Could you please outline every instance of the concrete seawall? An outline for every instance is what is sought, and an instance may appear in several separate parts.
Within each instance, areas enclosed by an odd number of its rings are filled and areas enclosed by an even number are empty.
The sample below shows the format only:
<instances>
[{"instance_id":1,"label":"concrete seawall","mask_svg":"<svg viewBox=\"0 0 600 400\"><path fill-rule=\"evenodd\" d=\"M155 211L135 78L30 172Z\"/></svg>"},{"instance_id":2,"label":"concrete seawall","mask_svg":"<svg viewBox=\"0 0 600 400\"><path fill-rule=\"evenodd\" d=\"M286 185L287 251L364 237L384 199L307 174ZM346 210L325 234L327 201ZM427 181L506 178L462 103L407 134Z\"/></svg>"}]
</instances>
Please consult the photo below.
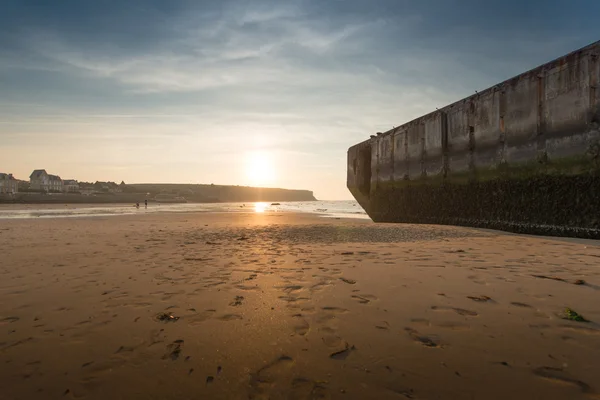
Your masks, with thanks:
<instances>
[{"instance_id":1,"label":"concrete seawall","mask_svg":"<svg viewBox=\"0 0 600 400\"><path fill-rule=\"evenodd\" d=\"M375 222L435 223L486 227L530 233L600 238L600 73L600 41L426 115L351 147L348 151L347 187Z\"/></svg>"}]
</instances>

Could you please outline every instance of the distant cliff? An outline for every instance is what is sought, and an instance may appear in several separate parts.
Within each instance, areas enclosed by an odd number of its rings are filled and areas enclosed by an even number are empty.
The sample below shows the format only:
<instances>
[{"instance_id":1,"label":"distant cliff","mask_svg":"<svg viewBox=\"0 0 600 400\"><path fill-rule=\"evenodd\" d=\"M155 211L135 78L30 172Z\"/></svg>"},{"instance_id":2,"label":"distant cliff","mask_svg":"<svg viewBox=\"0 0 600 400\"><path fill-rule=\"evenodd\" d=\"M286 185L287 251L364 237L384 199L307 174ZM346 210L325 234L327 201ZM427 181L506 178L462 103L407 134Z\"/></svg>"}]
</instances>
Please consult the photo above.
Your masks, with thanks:
<instances>
[{"instance_id":1,"label":"distant cliff","mask_svg":"<svg viewBox=\"0 0 600 400\"><path fill-rule=\"evenodd\" d=\"M79 203L128 203L143 202L144 200L166 202L180 202L181 198L188 202L195 203L242 202L259 202L312 201L316 200L312 191L304 190L293 190L274 188L262 188L238 186L190 184L123 184L118 186L118 192L95 192L89 195L83 195L79 193L61 193L47 194L31 192L21 192L14 195L0 195L0 203L60 203L64 204ZM175 201L166 201L171 198Z\"/></svg>"},{"instance_id":2,"label":"distant cliff","mask_svg":"<svg viewBox=\"0 0 600 400\"><path fill-rule=\"evenodd\" d=\"M123 192L136 193L150 193L151 197L161 194L170 194L183 197L189 202L246 202L267 201L271 202L278 201L312 201L316 200L312 191L304 190L293 190L274 188L263 188L238 186L201 184L127 184Z\"/></svg>"}]
</instances>

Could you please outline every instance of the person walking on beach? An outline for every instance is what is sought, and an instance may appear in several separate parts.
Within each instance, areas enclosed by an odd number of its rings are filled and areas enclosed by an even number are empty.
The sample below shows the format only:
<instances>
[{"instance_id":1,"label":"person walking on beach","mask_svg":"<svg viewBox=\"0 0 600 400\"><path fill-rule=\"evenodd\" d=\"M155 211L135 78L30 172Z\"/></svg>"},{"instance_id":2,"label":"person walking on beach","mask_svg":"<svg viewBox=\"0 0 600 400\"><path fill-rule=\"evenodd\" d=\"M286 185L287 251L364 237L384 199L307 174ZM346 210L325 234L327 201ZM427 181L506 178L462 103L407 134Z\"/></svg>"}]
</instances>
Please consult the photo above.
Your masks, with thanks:
<instances>
[{"instance_id":1,"label":"person walking on beach","mask_svg":"<svg viewBox=\"0 0 600 400\"><path fill-rule=\"evenodd\" d=\"M148 203L147 199L145 199L145 207L147 210Z\"/></svg>"}]
</instances>

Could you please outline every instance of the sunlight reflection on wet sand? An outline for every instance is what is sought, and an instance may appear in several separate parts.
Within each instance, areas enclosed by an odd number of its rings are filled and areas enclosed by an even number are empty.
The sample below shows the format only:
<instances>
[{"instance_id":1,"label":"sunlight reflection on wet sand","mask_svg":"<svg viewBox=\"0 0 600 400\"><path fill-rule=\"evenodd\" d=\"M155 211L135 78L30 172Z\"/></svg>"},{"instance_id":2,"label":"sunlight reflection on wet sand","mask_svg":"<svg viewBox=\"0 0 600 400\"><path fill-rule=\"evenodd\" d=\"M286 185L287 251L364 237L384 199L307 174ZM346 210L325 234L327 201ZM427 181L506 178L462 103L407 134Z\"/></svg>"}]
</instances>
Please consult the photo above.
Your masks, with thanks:
<instances>
[{"instance_id":1,"label":"sunlight reflection on wet sand","mask_svg":"<svg viewBox=\"0 0 600 400\"><path fill-rule=\"evenodd\" d=\"M256 213L264 213L268 205L267 203L262 202L258 202L254 204L254 208Z\"/></svg>"}]
</instances>

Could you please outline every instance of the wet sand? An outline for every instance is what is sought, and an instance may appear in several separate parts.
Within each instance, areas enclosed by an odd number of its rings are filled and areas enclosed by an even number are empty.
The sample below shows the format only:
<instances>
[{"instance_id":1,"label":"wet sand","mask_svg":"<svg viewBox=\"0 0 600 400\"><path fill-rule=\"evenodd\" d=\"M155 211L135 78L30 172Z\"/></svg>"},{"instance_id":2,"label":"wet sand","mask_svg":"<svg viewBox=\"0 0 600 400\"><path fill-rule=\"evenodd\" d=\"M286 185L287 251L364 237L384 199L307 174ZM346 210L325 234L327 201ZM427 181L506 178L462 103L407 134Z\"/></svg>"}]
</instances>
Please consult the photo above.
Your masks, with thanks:
<instances>
[{"instance_id":1,"label":"wet sand","mask_svg":"<svg viewBox=\"0 0 600 400\"><path fill-rule=\"evenodd\" d=\"M306 214L255 214L191 213L89 218L41 219L0 221L0 353L1 399L579 399L600 398L600 384L597 379L600 368L600 249L598 242L531 237L457 227L402 225L379 225L368 221L326 219ZM581 322L564 319L567 306L591 322Z\"/></svg>"}]
</instances>

